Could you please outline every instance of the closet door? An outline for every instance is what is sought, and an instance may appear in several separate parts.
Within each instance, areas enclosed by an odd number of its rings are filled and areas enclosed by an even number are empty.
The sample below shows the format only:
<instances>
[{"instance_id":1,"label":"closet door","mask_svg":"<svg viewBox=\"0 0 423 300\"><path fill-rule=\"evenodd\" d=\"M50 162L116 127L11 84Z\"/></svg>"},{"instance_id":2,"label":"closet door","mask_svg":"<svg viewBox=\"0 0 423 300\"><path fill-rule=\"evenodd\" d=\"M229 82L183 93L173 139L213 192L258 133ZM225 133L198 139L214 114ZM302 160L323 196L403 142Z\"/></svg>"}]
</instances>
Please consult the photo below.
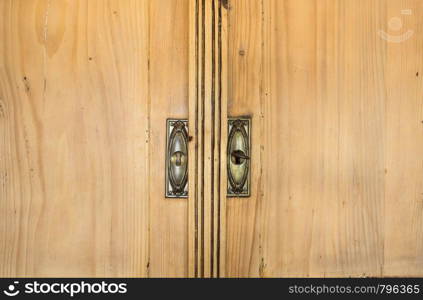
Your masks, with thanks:
<instances>
[{"instance_id":1,"label":"closet door","mask_svg":"<svg viewBox=\"0 0 423 300\"><path fill-rule=\"evenodd\" d=\"M385 0L265 0L231 0L228 12L228 117L247 116L252 117L251 178L251 198L227 198L226 253L226 275L231 277L326 276L423 276L423 246L422 242L423 148L422 102L423 88L423 12L420 0L393 1Z\"/></svg>"},{"instance_id":2,"label":"closet door","mask_svg":"<svg viewBox=\"0 0 423 300\"><path fill-rule=\"evenodd\" d=\"M166 140L166 119L171 118L188 118L188 62L189 2L182 0L54 0L1 0L0 6L0 276L75 277L147 277L188 276L188 199L166 199L164 191Z\"/></svg>"}]
</instances>

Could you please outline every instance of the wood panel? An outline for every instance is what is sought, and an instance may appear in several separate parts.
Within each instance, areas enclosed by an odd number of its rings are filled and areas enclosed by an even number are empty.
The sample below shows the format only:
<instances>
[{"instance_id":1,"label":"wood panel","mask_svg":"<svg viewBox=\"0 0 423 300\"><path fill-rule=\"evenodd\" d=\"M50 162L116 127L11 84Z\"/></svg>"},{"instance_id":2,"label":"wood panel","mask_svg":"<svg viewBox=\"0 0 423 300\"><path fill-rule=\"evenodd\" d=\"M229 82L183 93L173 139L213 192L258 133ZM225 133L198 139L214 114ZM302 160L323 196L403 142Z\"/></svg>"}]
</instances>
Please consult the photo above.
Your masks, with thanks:
<instances>
[{"instance_id":1,"label":"wood panel","mask_svg":"<svg viewBox=\"0 0 423 300\"><path fill-rule=\"evenodd\" d=\"M251 116L251 135L251 198L227 198L227 221L226 231L227 237L226 276L257 276L260 263L255 255L253 248L259 245L255 238L255 231L258 227L260 222L257 218L258 206L261 200L260 194L261 176L261 150L259 141L261 140L261 116L262 65L261 61L262 53L262 10L261 1L229 1L228 26L228 117ZM250 272L251 265L257 267L254 272Z\"/></svg>"},{"instance_id":2,"label":"wood panel","mask_svg":"<svg viewBox=\"0 0 423 300\"><path fill-rule=\"evenodd\" d=\"M0 276L187 276L187 201L167 201L163 196L165 140L165 117L187 117L187 91L188 70L187 57L188 7L186 1L106 0L51 1L45 0L1 0L0 47Z\"/></svg>"},{"instance_id":3,"label":"wood panel","mask_svg":"<svg viewBox=\"0 0 423 300\"><path fill-rule=\"evenodd\" d=\"M150 53L149 57L150 73L150 158L149 162L150 198L150 269L149 276L154 277L188 277L188 199L164 199L165 166L166 118L188 119L188 55L189 45L188 41L189 31L189 3L185 0L162 0L158 1L152 0L150 4Z\"/></svg>"},{"instance_id":4,"label":"wood panel","mask_svg":"<svg viewBox=\"0 0 423 300\"><path fill-rule=\"evenodd\" d=\"M386 84L386 136L385 159L386 163L385 214L384 224L385 228L384 253L384 276L423 276L423 234L422 230L423 220L423 122L423 58L421 54L423 49L423 3L419 1L391 1L387 7L386 12L387 19L393 22L393 17L400 17L403 22L402 35L409 30L413 31L411 38L401 43L387 43L386 72L385 76ZM410 9L413 15L401 15L401 10ZM400 35L394 32L390 32L394 37ZM384 30L388 31L386 24Z\"/></svg>"},{"instance_id":5,"label":"wood panel","mask_svg":"<svg viewBox=\"0 0 423 300\"><path fill-rule=\"evenodd\" d=\"M229 14L229 116L249 114L253 117L252 197L248 199L227 199L227 276L293 276L421 276L423 253L421 249L421 197L423 190L421 176L423 172L421 76L423 8L420 1L313 0L255 1L231 0ZM380 34L381 29L395 37L412 30L412 36L400 42L384 40Z\"/></svg>"}]
</instances>

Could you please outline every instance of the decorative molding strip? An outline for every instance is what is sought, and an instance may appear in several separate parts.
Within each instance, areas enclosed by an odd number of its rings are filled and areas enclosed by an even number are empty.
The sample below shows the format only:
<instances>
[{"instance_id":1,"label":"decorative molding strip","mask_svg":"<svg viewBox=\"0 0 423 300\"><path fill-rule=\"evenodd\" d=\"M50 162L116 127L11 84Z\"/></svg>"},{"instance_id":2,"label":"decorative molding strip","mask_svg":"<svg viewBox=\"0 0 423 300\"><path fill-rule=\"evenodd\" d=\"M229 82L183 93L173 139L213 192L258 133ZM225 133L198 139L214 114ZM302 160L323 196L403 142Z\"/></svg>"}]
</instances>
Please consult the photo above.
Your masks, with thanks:
<instances>
[{"instance_id":1,"label":"decorative molding strip","mask_svg":"<svg viewBox=\"0 0 423 300\"><path fill-rule=\"evenodd\" d=\"M217 277L224 276L225 256L225 222L227 179L226 168L227 126L227 14L228 2L223 0L190 0L190 54L189 132L192 137L189 147L189 224L190 228L189 247L189 276L194 277Z\"/></svg>"}]
</instances>

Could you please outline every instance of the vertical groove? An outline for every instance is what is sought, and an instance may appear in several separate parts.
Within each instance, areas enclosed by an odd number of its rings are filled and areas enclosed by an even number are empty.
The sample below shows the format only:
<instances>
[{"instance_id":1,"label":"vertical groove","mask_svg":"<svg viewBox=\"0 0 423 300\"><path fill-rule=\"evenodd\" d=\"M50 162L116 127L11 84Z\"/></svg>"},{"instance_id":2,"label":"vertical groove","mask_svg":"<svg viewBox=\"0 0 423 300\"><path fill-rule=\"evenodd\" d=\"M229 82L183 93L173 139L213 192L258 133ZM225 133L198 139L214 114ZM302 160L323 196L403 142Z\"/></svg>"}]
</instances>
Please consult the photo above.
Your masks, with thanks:
<instances>
[{"instance_id":1,"label":"vertical groove","mask_svg":"<svg viewBox=\"0 0 423 300\"><path fill-rule=\"evenodd\" d=\"M201 120L202 124L201 128L202 132L201 139L201 155L202 155L201 159L202 163L201 170L201 204L202 202L201 211L201 225L202 223L201 230L202 233L201 238L201 277L204 277L204 267L205 261L204 254L205 240L204 219L205 211L204 207L205 203L204 194L204 185L205 181L204 176L204 169L205 159L204 155L205 145L205 140L204 136L205 132L204 128L205 126L205 61L205 28L206 24L205 19L205 12L206 14L205 5L206 0L202 0L202 29L201 36L202 34L201 43L202 60L201 63L202 67L201 74L201 101L202 105Z\"/></svg>"},{"instance_id":2,"label":"vertical groove","mask_svg":"<svg viewBox=\"0 0 423 300\"><path fill-rule=\"evenodd\" d=\"M219 162L218 171L218 194L217 192L218 200L218 205L217 236L217 263L216 261L217 269L217 277L220 277L220 235L221 227L220 229L221 217L221 188L220 184L221 174L221 150L220 152L221 146L221 123L219 119L218 126L218 164ZM218 56L218 76L219 84L218 82L219 88L218 98L219 108L219 116L221 119L222 115L221 101L222 99L222 12L221 14L222 6L221 1L219 1L219 7L218 12L219 16L218 29L218 47L219 51Z\"/></svg>"},{"instance_id":3,"label":"vertical groove","mask_svg":"<svg viewBox=\"0 0 423 300\"><path fill-rule=\"evenodd\" d=\"M150 141L151 135L151 71L150 67L151 49L151 7L149 2L148 4L148 23L147 27L148 33L147 32L148 40L148 48L147 52L148 57L147 66L147 78L148 86L147 97L148 101L147 106L148 117L147 118L148 122L147 127L147 138L148 142L147 157L147 168L146 172L148 176L147 178L151 178L151 159L150 161L151 153L151 145L150 147L151 139ZM147 260L145 267L146 277L150 277L150 254L151 252L150 247L152 243L151 240L151 225L150 227L151 214L150 210L151 206L150 184L147 184L147 209L146 207L147 215L147 236L148 244L146 256Z\"/></svg>"},{"instance_id":4,"label":"vertical groove","mask_svg":"<svg viewBox=\"0 0 423 300\"><path fill-rule=\"evenodd\" d=\"M199 4L199 0L195 0L195 58L196 62L195 67L195 96L196 94L195 101L195 136L198 137L198 80L199 76L198 63L199 51L198 46L199 22L198 18L199 10L198 6ZM195 267L194 276L198 278L198 228L199 224L198 207L197 187L198 187L196 180L195 181L194 206L195 220L195 239L194 244L195 250L194 252L195 260L194 269ZM195 178L198 178L198 153L197 149L196 149L195 154ZM196 139L196 147L198 147L198 142Z\"/></svg>"},{"instance_id":5,"label":"vertical groove","mask_svg":"<svg viewBox=\"0 0 423 300\"><path fill-rule=\"evenodd\" d=\"M215 166L214 162L215 142L215 80L215 2L216 1L212 0L212 67L211 71L212 75L212 83L211 106L211 124L212 122L211 131L211 165L212 163L210 180L211 182L211 219L211 249L210 264L211 276L213 276L214 258L214 170Z\"/></svg>"}]
</instances>

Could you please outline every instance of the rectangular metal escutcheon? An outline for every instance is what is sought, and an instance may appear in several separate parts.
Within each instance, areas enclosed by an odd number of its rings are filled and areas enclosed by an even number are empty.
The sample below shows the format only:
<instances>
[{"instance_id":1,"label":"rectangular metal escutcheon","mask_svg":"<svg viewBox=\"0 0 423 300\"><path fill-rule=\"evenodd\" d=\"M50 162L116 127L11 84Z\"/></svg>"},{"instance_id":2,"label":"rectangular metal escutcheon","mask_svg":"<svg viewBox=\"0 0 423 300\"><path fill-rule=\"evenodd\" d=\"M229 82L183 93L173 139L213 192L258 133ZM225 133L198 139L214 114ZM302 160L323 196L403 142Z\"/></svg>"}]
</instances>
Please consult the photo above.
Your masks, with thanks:
<instances>
[{"instance_id":1,"label":"rectangular metal escutcheon","mask_svg":"<svg viewBox=\"0 0 423 300\"><path fill-rule=\"evenodd\" d=\"M227 160L228 184L228 189L227 193L229 197L250 197L250 180L251 158L250 144L251 118L243 118L230 118L228 121L228 137Z\"/></svg>"},{"instance_id":2,"label":"rectangular metal escutcheon","mask_svg":"<svg viewBox=\"0 0 423 300\"><path fill-rule=\"evenodd\" d=\"M166 183L165 194L166 198L187 198L188 194L188 120L167 119L167 126L166 168L165 172L166 176Z\"/></svg>"}]
</instances>

